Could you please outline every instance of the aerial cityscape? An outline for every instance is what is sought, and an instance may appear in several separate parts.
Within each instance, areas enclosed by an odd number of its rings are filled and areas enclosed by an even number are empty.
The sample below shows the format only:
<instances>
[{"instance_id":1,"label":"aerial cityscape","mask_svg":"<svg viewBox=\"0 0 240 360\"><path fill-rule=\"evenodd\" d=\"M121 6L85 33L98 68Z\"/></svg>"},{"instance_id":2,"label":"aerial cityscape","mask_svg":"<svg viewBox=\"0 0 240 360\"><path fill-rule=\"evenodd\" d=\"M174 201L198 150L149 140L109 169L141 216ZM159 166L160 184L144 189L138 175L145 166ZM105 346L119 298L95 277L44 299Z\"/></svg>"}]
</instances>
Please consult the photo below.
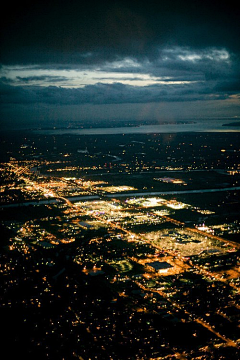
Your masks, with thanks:
<instances>
[{"instance_id":1,"label":"aerial cityscape","mask_svg":"<svg viewBox=\"0 0 240 360\"><path fill-rule=\"evenodd\" d=\"M78 359L238 359L240 343L239 328L240 203L240 171L239 132L158 134L141 134L93 135L71 135L49 135L36 131L8 132L2 140L1 157L1 230L2 236L1 275L3 286L1 294L1 306L6 317L6 333L11 339L13 346L8 353L25 354L25 358Z\"/></svg>"},{"instance_id":2,"label":"aerial cityscape","mask_svg":"<svg viewBox=\"0 0 240 360\"><path fill-rule=\"evenodd\" d=\"M35 0L31 1L4 2L0 26L0 266L1 353L3 359L51 360L240 360L240 45L239 8L234 0L100 0Z\"/></svg>"}]
</instances>

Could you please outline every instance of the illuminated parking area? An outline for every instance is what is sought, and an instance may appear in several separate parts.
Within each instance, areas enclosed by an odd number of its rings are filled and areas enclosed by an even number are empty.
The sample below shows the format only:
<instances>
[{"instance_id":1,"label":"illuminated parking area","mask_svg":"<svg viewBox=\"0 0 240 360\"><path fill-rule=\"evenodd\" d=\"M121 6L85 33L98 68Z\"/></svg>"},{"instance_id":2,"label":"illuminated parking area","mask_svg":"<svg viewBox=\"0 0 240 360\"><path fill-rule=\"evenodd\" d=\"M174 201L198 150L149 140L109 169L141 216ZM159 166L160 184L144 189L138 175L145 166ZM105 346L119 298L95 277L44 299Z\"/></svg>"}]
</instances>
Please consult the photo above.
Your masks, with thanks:
<instances>
[{"instance_id":1,"label":"illuminated parking area","mask_svg":"<svg viewBox=\"0 0 240 360\"><path fill-rule=\"evenodd\" d=\"M126 200L126 203L130 205L133 205L147 208L149 207L153 207L162 206L165 204L166 200L162 198L154 197L148 197L144 198L131 198Z\"/></svg>"},{"instance_id":2,"label":"illuminated parking area","mask_svg":"<svg viewBox=\"0 0 240 360\"><path fill-rule=\"evenodd\" d=\"M174 199L172 200L170 200L165 203L166 206L175 210L178 210L187 208L192 207L188 204L186 204L182 202L178 201Z\"/></svg>"},{"instance_id":3,"label":"illuminated parking area","mask_svg":"<svg viewBox=\"0 0 240 360\"><path fill-rule=\"evenodd\" d=\"M115 193L129 191L135 191L139 190L135 188L134 187L122 185L123 186L101 186L95 187L95 191L96 190L100 191L104 193L104 192L109 193Z\"/></svg>"},{"instance_id":4,"label":"illuminated parking area","mask_svg":"<svg viewBox=\"0 0 240 360\"><path fill-rule=\"evenodd\" d=\"M117 260L110 263L111 266L120 273L126 273L132 270L133 269L133 265L132 264L129 260L125 259L123 260Z\"/></svg>"},{"instance_id":5,"label":"illuminated parking area","mask_svg":"<svg viewBox=\"0 0 240 360\"><path fill-rule=\"evenodd\" d=\"M135 259L139 264L144 266L146 272L144 276L148 279L156 279L160 276L171 276L175 275L180 274L189 269L189 266L179 259L175 259L170 255L165 254L165 256L163 257L157 258L154 256L148 256L142 259Z\"/></svg>"},{"instance_id":6,"label":"illuminated parking area","mask_svg":"<svg viewBox=\"0 0 240 360\"><path fill-rule=\"evenodd\" d=\"M175 210L183 209L192 207L191 206L191 205L178 201L174 199L169 200L159 197L143 197L139 198L131 198L126 200L126 203L130 205L142 207L146 208L157 207L165 206L171 208Z\"/></svg>"},{"instance_id":7,"label":"illuminated parking area","mask_svg":"<svg viewBox=\"0 0 240 360\"><path fill-rule=\"evenodd\" d=\"M227 252L230 247L225 245L221 242L216 239L211 237L205 236L197 232L193 232L189 230L176 228L174 229L166 229L158 231L149 232L144 235L145 239L152 242L155 245L164 250L176 251L178 253L183 256L199 255L205 253L210 255L216 253L222 254Z\"/></svg>"},{"instance_id":8,"label":"illuminated parking area","mask_svg":"<svg viewBox=\"0 0 240 360\"><path fill-rule=\"evenodd\" d=\"M74 204L81 209L88 216L92 217L100 218L107 222L118 223L124 228L131 226L140 225L151 225L163 223L166 220L157 214L147 213L138 209L129 208L128 206L123 205L118 202L110 202L102 200L97 201L93 201L79 202Z\"/></svg>"},{"instance_id":9,"label":"illuminated parking area","mask_svg":"<svg viewBox=\"0 0 240 360\"><path fill-rule=\"evenodd\" d=\"M158 178L154 178L153 180L162 182L167 183L176 184L180 184L187 185L187 183L181 179L173 178L165 176L165 177Z\"/></svg>"},{"instance_id":10,"label":"illuminated parking area","mask_svg":"<svg viewBox=\"0 0 240 360\"><path fill-rule=\"evenodd\" d=\"M161 210L153 210L153 213L159 216L166 216L170 215L170 214L169 210L165 209Z\"/></svg>"},{"instance_id":11,"label":"illuminated parking area","mask_svg":"<svg viewBox=\"0 0 240 360\"><path fill-rule=\"evenodd\" d=\"M88 209L94 211L99 211L99 210L103 211L116 210L123 207L118 203L115 203L103 200L99 200L95 201L87 201L77 202L74 204L81 207L84 209Z\"/></svg>"}]
</instances>

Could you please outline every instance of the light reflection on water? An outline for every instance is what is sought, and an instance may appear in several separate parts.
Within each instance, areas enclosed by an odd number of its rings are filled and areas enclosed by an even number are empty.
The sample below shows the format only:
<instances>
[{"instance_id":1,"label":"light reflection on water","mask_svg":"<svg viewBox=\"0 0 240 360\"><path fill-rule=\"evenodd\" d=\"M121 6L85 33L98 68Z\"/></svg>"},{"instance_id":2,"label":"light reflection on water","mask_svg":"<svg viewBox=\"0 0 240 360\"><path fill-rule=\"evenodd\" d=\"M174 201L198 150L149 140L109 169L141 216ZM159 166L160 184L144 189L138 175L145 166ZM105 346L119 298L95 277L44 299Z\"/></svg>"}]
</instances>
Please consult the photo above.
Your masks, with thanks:
<instances>
[{"instance_id":1,"label":"light reflection on water","mask_svg":"<svg viewBox=\"0 0 240 360\"><path fill-rule=\"evenodd\" d=\"M228 125L233 123L233 121L221 120L200 120L189 123L184 123L182 122L170 124L147 125L133 126L129 127L125 126L124 127L102 128L61 129L43 130L37 130L36 132L40 134L45 134L47 135L52 134L59 135L63 134L82 135L102 135L125 134L132 134L163 133L170 133L193 132L240 132L240 125L234 126Z\"/></svg>"}]
</instances>

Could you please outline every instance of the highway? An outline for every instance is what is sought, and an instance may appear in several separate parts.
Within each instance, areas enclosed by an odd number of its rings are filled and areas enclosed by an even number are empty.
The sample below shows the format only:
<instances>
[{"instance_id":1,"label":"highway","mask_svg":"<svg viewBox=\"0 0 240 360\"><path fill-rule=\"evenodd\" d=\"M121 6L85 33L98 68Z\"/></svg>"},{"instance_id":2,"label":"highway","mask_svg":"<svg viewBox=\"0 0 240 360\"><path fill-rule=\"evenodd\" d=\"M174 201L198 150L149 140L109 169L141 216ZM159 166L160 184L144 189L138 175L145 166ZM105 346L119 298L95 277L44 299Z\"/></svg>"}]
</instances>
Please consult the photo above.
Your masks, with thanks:
<instances>
[{"instance_id":1,"label":"highway","mask_svg":"<svg viewBox=\"0 0 240 360\"><path fill-rule=\"evenodd\" d=\"M202 319L189 312L185 309L183 304L179 304L169 298L167 294L158 289L150 289L146 287L141 283L135 279L135 283L144 291L149 293L157 293L166 299L173 307L183 311L194 321L207 329L220 339L225 342L227 346L237 347L237 343L216 331L212 326ZM44 195L49 196L50 192L52 198L61 200L66 202L67 205L71 208L76 208L80 213L81 208L72 202L69 198L58 195L57 191L50 190L42 184L38 184L28 178L29 173L29 169L19 168L10 164L13 168L16 175L21 177L26 183L37 189L42 191ZM183 271L188 270L190 266L205 276L209 276L225 283L226 283L226 279L222 279L214 274L188 261L183 256L179 256L176 260L176 252L168 250L164 250L165 254L171 258L171 263ZM158 249L162 250L162 248L158 247L154 242L144 239L144 237L124 228L120 225L115 223L115 222L104 219L104 217L93 212L91 216L114 230L119 230L129 236L128 241L144 242ZM190 228L185 228L186 230L210 237L216 240L229 243L235 247L240 248L239 244L222 239L213 235L206 234L199 230ZM195 190L191 190L184 192L165 192L165 194L187 193L194 192L207 192L233 190L240 190L239 186L234 188L217 189ZM114 198L126 197L126 194L113 194L109 195L103 195L102 198L113 199L117 201L120 201ZM186 224L165 216L164 218L176 225L182 227ZM163 193L161 192L148 193L128 194L128 196L157 195ZM97 195L93 193L93 195L84 197L88 199L95 199ZM180 353L178 358L184 358ZM133 260L140 263L138 259ZM125 205L123 202L123 208ZM234 286L234 288L239 289Z\"/></svg>"},{"instance_id":2,"label":"highway","mask_svg":"<svg viewBox=\"0 0 240 360\"><path fill-rule=\"evenodd\" d=\"M179 195L183 194L200 193L209 193L218 192L231 191L235 191L240 190L240 186L236 187L227 187L223 188L203 189L189 190L169 191L164 191L146 192L142 192L124 193L120 193L106 194L105 196L108 198L112 198L131 197L136 197L149 196L168 195Z\"/></svg>"}]
</instances>

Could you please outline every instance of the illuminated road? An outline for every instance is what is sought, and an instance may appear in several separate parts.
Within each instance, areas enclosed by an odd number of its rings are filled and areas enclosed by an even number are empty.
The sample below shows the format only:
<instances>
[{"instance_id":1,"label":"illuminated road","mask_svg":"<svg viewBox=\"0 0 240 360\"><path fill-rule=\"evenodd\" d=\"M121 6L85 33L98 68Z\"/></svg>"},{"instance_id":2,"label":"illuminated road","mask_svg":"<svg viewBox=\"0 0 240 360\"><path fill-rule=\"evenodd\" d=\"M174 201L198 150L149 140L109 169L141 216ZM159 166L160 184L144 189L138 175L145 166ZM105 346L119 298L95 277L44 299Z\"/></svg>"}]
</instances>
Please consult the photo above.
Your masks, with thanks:
<instances>
[{"instance_id":1,"label":"illuminated road","mask_svg":"<svg viewBox=\"0 0 240 360\"><path fill-rule=\"evenodd\" d=\"M142 289L146 292L155 292L164 297L167 301L171 303L172 306L180 310L184 310L185 313L190 316L193 320L206 328L219 338L225 342L229 346L233 347L237 347L239 345L232 340L222 335L218 332L206 322L199 318L194 318L194 315L189 312L181 305L179 305L170 299L169 300L168 295L160 290L151 289L151 290L143 285L135 279L135 283ZM103 222L114 229L118 229L127 234L131 237L131 240L138 241L142 241L143 239L136 234L132 232L121 227L121 226L109 221L102 219L102 217L95 214L93 214L93 217ZM157 248L159 248L160 247L156 246L149 241L143 241ZM165 253L167 253L171 256L176 255L169 251L165 251ZM206 273L206 271L198 267L198 269L202 272ZM213 277L213 275L209 272L207 272L208 275ZM184 261L184 257L180 259L184 262L182 263L186 262L186 260ZM177 260L172 260L173 264ZM179 353L180 358L185 358L180 355ZM183 269L187 271L187 267ZM226 281L222 279L221 279L224 283ZM179 264L176 265L179 266Z\"/></svg>"},{"instance_id":2,"label":"illuminated road","mask_svg":"<svg viewBox=\"0 0 240 360\"><path fill-rule=\"evenodd\" d=\"M226 240L222 238L212 234L208 233L206 234L205 232L195 228L191 228L185 227L185 229L190 231L193 232L200 234L202 236L206 236L215 240L229 244L236 248L239 248L240 250L240 245L239 243L228 240Z\"/></svg>"},{"instance_id":3,"label":"illuminated road","mask_svg":"<svg viewBox=\"0 0 240 360\"><path fill-rule=\"evenodd\" d=\"M183 194L200 193L211 193L216 192L233 191L240 190L240 186L236 187L228 187L224 188L208 189L185 190L173 191L166 191L146 192L139 192L123 194L116 193L112 194L106 194L105 196L108 198L112 198L117 197L115 198L128 197L135 197L148 196L167 195L179 195Z\"/></svg>"},{"instance_id":4,"label":"illuminated road","mask_svg":"<svg viewBox=\"0 0 240 360\"><path fill-rule=\"evenodd\" d=\"M199 318L194 318L194 315L189 312L185 310L183 306L179 305L170 299L169 299L167 294L166 294L160 290L154 290L152 289L150 290L139 282L135 280L135 283L142 289L147 292L155 292L164 297L167 301L171 303L173 307L177 308L180 310L184 310L185 313L190 316L193 320L206 328L219 338L225 342L229 346L233 347L237 347L239 345L232 340L222 335L218 332L206 322ZM97 219L102 221L108 225L115 229L118 229L124 232L130 236L132 240L138 241L142 241L143 239L134 233L123 228L119 225L117 225L111 222L104 220L99 216L94 215ZM201 272L206 273L213 278L213 274L202 269L203 268L195 267ZM162 249L149 241L143 241L159 249ZM167 253L171 256L176 255L170 251L165 251L165 253ZM224 279L218 279L224 282L226 282L226 280ZM181 259L184 262L182 263L186 262L182 256ZM183 268L185 271L189 265L188 266ZM177 260L172 260L173 264ZM179 266L179 264L176 265ZM181 354L178 355L181 356Z\"/></svg>"},{"instance_id":5,"label":"illuminated road","mask_svg":"<svg viewBox=\"0 0 240 360\"><path fill-rule=\"evenodd\" d=\"M192 321L193 321L201 325L210 331L219 338L225 342L227 346L236 347L238 347L238 344L232 340L222 335L218 332L209 324L203 320L197 317L196 317L191 313L184 309L182 305L180 305L173 301L167 296L169 295L165 293L160 290L152 289L150 290L139 282L135 280L135 282L140 288L146 292L157 293L163 297L164 297L166 301L170 302L173 307L173 308L177 308L177 309L182 311L183 310L185 314L191 317Z\"/></svg>"},{"instance_id":6,"label":"illuminated road","mask_svg":"<svg viewBox=\"0 0 240 360\"><path fill-rule=\"evenodd\" d=\"M197 323L201 325L210 331L216 336L225 342L228 346L237 347L236 342L222 335L213 328L210 324L184 309L184 306L178 304L169 298L167 294L160 290L156 289L149 289L136 280L135 283L146 292L157 293L165 298L173 307L183 311ZM75 208L79 211L81 211L80 207L72 202L69 198L58 195L58 192L47 188L44 183L39 184L32 180L28 179L28 177L30 170L27 168L19 167L9 164L14 170L15 174L35 189L40 190L46 197L50 197L64 201L71 208ZM178 255L179 259L175 259L177 253L169 250L164 250L165 254L171 258L171 262L184 271L189 269L189 267L194 268L204 275L216 278L220 281L226 283L226 279L222 279L221 277L206 270L188 261L182 256ZM111 221L105 219L100 215L93 212L91 216L105 224L106 226L115 230L119 230L129 236L129 241L144 242L158 249L163 250L151 241L145 239L141 236L134 233ZM207 236L215 240L230 244L236 248L240 248L240 244L228 241L210 234L207 234L197 229L185 228L185 230L196 233L202 236ZM211 192L231 190L240 190L240 186L235 188L215 189L181 191L177 192L164 192L170 194L201 192ZM185 224L167 216L163 216L164 219L178 226L183 227ZM115 197L126 197L126 194L113 194L109 195L103 195L102 198L112 199L116 201ZM128 196L135 196L152 195L165 194L162 192L152 193L138 193L128 194ZM181 354L177 354L181 360L185 358ZM237 289L239 289L232 284L228 284ZM135 259L133 260L139 262L139 260ZM95 194L90 196L97 196Z\"/></svg>"}]
</instances>

